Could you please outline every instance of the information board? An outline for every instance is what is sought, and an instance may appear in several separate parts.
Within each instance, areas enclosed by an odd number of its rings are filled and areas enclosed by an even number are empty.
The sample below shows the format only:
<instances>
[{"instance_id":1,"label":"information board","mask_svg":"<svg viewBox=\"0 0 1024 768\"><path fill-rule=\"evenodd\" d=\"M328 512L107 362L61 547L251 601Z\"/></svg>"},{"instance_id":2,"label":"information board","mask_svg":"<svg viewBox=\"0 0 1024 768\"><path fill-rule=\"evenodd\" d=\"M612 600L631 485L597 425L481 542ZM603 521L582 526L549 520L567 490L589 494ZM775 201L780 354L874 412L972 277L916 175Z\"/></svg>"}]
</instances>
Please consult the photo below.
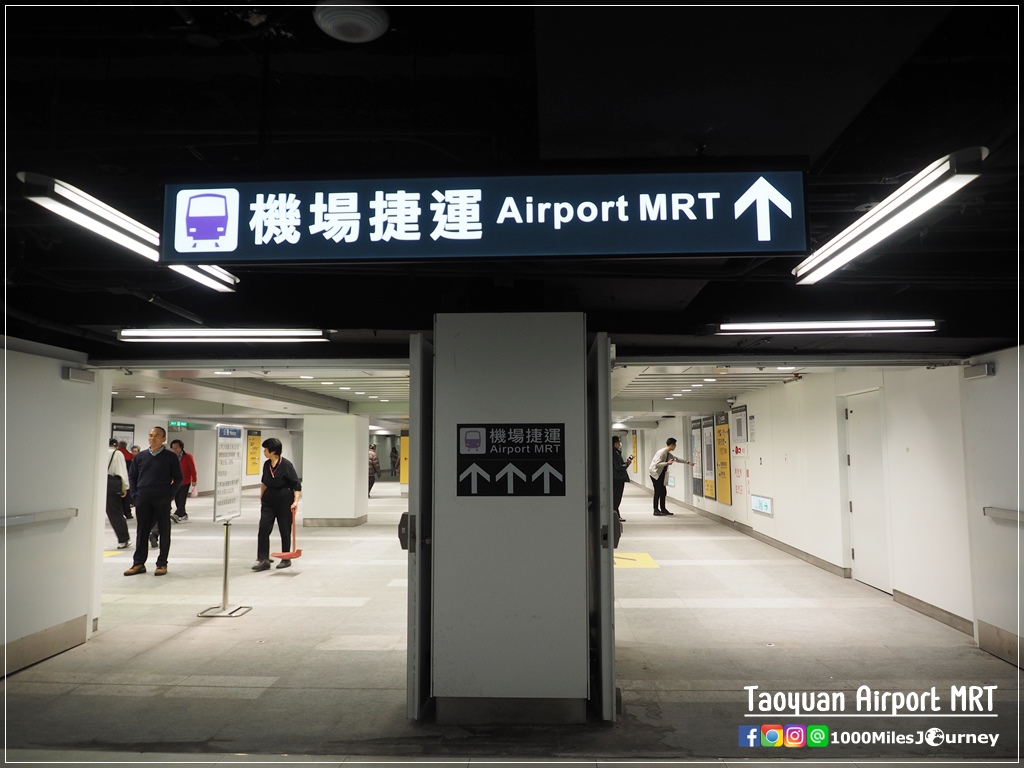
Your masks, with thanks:
<instances>
[{"instance_id":1,"label":"information board","mask_svg":"<svg viewBox=\"0 0 1024 768\"><path fill-rule=\"evenodd\" d=\"M214 498L214 521L218 522L235 518L241 516L241 491L244 456L243 431L242 426L218 425L217 430L216 453L216 482Z\"/></svg>"}]
</instances>

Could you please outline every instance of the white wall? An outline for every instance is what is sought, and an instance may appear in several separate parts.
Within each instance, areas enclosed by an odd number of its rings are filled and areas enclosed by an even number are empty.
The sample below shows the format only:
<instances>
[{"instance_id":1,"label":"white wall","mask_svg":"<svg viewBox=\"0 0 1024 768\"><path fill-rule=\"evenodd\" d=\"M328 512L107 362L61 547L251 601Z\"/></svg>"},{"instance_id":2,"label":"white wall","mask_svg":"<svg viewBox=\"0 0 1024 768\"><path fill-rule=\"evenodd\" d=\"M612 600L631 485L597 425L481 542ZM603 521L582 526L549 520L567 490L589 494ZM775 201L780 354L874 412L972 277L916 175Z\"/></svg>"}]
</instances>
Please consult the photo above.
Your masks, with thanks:
<instances>
[{"instance_id":1,"label":"white wall","mask_svg":"<svg viewBox=\"0 0 1024 768\"><path fill-rule=\"evenodd\" d=\"M977 619L1019 635L1020 600L1024 590L1019 562L1020 525L986 516L981 512L985 506L1019 511L1022 468L1020 448L1021 423L1020 396L1020 347L974 359L975 363L991 362L995 367L995 376L962 381L964 448L967 468L966 507L972 557L973 597Z\"/></svg>"},{"instance_id":2,"label":"white wall","mask_svg":"<svg viewBox=\"0 0 1024 768\"><path fill-rule=\"evenodd\" d=\"M300 471L303 487L299 511L304 525L355 525L365 523L368 512L368 467L369 422L367 417L344 414L305 416L302 440L304 448L305 471Z\"/></svg>"},{"instance_id":3,"label":"white wall","mask_svg":"<svg viewBox=\"0 0 1024 768\"><path fill-rule=\"evenodd\" d=\"M886 441L888 493L893 557L893 588L964 618L972 617L964 455L960 395L961 369L945 367L931 370L922 368L883 372L883 398Z\"/></svg>"},{"instance_id":4,"label":"white wall","mask_svg":"<svg viewBox=\"0 0 1024 768\"><path fill-rule=\"evenodd\" d=\"M37 523L5 529L3 567L5 575L6 643L18 640L87 614L87 628L98 615L105 486L104 478L110 423L110 374L98 373L94 384L63 380L60 373L68 361L6 350L6 406L5 437L6 516L77 507L78 516L57 522Z\"/></svg>"}]
</instances>

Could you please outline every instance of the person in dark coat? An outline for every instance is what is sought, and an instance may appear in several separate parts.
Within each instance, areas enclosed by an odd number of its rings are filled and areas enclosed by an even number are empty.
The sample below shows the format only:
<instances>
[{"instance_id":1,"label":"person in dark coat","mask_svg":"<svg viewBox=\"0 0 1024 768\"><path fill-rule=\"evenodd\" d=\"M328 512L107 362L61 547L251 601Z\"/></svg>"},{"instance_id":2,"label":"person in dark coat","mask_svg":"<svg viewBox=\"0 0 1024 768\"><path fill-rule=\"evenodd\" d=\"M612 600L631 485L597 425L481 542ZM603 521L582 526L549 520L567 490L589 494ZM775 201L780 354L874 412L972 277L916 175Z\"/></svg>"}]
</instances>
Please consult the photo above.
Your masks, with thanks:
<instances>
[{"instance_id":1,"label":"person in dark coat","mask_svg":"<svg viewBox=\"0 0 1024 768\"><path fill-rule=\"evenodd\" d=\"M148 434L149 450L140 451L133 459L129 466L129 489L135 502L137 525L136 547L132 567L125 571L123 575L130 576L145 573L149 547L149 533L155 522L159 533L159 553L157 557L155 575L160 576L167 574L171 524L169 517L174 490L180 485L182 478L178 456L165 447L166 431L162 426L154 426Z\"/></svg>"}]
</instances>

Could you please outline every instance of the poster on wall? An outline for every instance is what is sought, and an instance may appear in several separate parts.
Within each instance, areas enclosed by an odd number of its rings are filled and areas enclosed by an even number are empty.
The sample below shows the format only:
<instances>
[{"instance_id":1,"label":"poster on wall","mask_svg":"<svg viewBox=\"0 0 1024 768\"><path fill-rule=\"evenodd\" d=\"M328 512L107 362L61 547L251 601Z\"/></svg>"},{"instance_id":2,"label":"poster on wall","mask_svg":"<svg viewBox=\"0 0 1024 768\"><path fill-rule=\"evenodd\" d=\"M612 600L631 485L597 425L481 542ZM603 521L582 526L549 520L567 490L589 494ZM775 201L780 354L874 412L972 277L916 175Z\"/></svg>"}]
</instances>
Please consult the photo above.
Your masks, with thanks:
<instances>
[{"instance_id":1,"label":"poster on wall","mask_svg":"<svg viewBox=\"0 0 1024 768\"><path fill-rule=\"evenodd\" d=\"M732 500L730 441L730 415L727 411L714 414L715 466L717 502L731 506Z\"/></svg>"},{"instance_id":2,"label":"poster on wall","mask_svg":"<svg viewBox=\"0 0 1024 768\"><path fill-rule=\"evenodd\" d=\"M747 408L744 404L731 410L731 439L734 444L745 443L748 441L747 428Z\"/></svg>"},{"instance_id":3,"label":"poster on wall","mask_svg":"<svg viewBox=\"0 0 1024 768\"><path fill-rule=\"evenodd\" d=\"M119 443L124 442L129 451L134 444L135 429L134 424L114 423L111 426L111 438L116 439Z\"/></svg>"},{"instance_id":4,"label":"poster on wall","mask_svg":"<svg viewBox=\"0 0 1024 768\"><path fill-rule=\"evenodd\" d=\"M714 428L714 417L706 417L701 420L702 434L702 452L703 462L702 466L703 484L703 495L709 499L716 499L716 474Z\"/></svg>"},{"instance_id":5,"label":"poster on wall","mask_svg":"<svg viewBox=\"0 0 1024 768\"><path fill-rule=\"evenodd\" d=\"M261 430L247 430L246 475L258 475L261 471Z\"/></svg>"},{"instance_id":6,"label":"poster on wall","mask_svg":"<svg viewBox=\"0 0 1024 768\"><path fill-rule=\"evenodd\" d=\"M691 457L694 464L694 469L691 476L692 480L692 491L695 496L704 496L704 485L702 467L702 448L703 444L701 420L696 419L691 421Z\"/></svg>"}]
</instances>

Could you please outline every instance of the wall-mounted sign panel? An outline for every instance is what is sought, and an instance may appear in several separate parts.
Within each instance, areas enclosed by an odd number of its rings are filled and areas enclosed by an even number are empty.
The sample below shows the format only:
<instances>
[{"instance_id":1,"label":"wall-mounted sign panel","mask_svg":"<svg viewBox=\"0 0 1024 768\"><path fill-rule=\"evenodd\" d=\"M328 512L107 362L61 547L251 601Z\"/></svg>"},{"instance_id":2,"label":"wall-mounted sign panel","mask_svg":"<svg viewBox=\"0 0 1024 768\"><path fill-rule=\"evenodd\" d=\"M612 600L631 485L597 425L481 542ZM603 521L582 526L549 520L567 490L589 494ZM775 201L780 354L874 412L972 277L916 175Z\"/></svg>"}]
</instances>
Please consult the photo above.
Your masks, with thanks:
<instances>
[{"instance_id":1,"label":"wall-mounted sign panel","mask_svg":"<svg viewBox=\"0 0 1024 768\"><path fill-rule=\"evenodd\" d=\"M166 186L161 260L168 263L197 264L276 261L310 262L321 261L639 254L768 254L807 255L803 173L791 171L755 172L596 175L275 182Z\"/></svg>"},{"instance_id":2,"label":"wall-mounted sign panel","mask_svg":"<svg viewBox=\"0 0 1024 768\"><path fill-rule=\"evenodd\" d=\"M694 463L694 468L691 477L693 495L704 496L703 463L703 449L702 422L699 418L691 421L691 458Z\"/></svg>"},{"instance_id":3,"label":"wall-mounted sign panel","mask_svg":"<svg viewBox=\"0 0 1024 768\"><path fill-rule=\"evenodd\" d=\"M701 420L702 430L702 450L703 466L701 472L703 479L703 496L712 500L716 499L716 467L714 417L705 417Z\"/></svg>"},{"instance_id":4,"label":"wall-mounted sign panel","mask_svg":"<svg viewBox=\"0 0 1024 768\"><path fill-rule=\"evenodd\" d=\"M458 424L457 466L457 496L565 496L565 424L543 424Z\"/></svg>"},{"instance_id":5,"label":"wall-mounted sign panel","mask_svg":"<svg viewBox=\"0 0 1024 768\"><path fill-rule=\"evenodd\" d=\"M751 495L751 509L756 512L770 516L773 516L773 502L771 497L766 497L758 495Z\"/></svg>"}]
</instances>

